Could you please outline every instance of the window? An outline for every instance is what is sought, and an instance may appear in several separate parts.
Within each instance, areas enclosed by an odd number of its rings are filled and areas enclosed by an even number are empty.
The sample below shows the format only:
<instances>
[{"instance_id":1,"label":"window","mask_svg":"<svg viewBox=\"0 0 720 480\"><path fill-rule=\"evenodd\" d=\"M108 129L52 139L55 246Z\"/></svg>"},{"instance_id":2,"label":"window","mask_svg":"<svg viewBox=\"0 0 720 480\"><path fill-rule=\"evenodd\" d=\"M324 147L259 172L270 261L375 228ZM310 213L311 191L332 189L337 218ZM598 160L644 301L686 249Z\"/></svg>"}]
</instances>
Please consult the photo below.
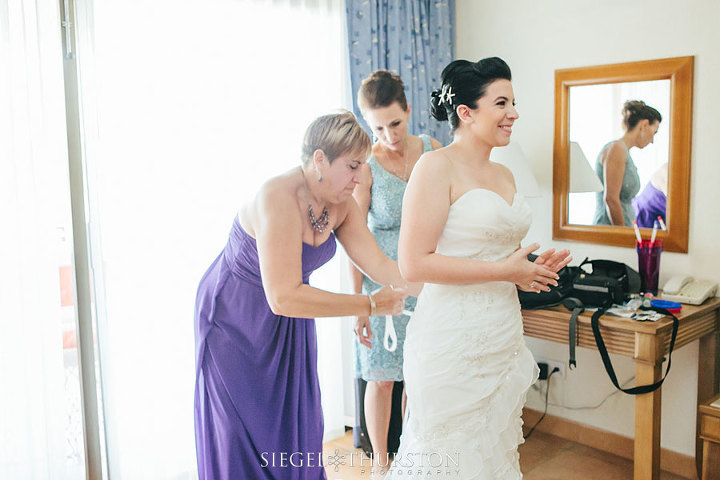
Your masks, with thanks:
<instances>
[{"instance_id":1,"label":"window","mask_svg":"<svg viewBox=\"0 0 720 480\"><path fill-rule=\"evenodd\" d=\"M195 291L201 275L223 246L237 209L267 178L299 164L301 140L306 126L317 115L349 104L345 69L344 8L341 0L205 0L166 0L142 1L74 0L79 75L76 96L81 115L81 130L68 133L81 136L87 193L88 247L92 271L92 291L97 331L101 386L100 416L104 424L108 470L112 478L151 479L187 479L196 477L193 414L194 371L193 318ZM35 202L1 218L4 226L34 221L2 247L3 260L11 260L13 289L1 289L3 337L20 335L22 342L7 354L27 360L36 350L54 361L52 370L16 371L12 378L33 374L36 402L43 407L29 419L44 430L15 449L26 452L28 465L46 452L48 461L36 471L57 479L66 459L65 444L72 436L56 433L65 411L56 408L63 388L62 321L58 268L69 263L70 252L45 254L64 232L69 235L69 210L58 5L29 3L25 14L40 17L54 43L42 50L46 62L36 64L38 88L24 91L24 100L36 100L40 91L58 94L47 118L32 110L29 127L42 126L43 131L28 131L34 142L11 168L26 158L37 160L10 181L24 180L12 201L19 204L29 197ZM26 478L16 461L2 458L0 478ZM39 344L23 358L14 356L38 334L52 346L52 351ZM49 311L55 316L50 327L9 321L13 318L38 320ZM2 107L18 92L14 84L2 84ZM27 285L42 282L32 291L49 299L33 306L35 296L22 292ZM16 132L2 124L1 149ZM4 35L14 18L0 10ZM2 446L13 444L4 425L0 425ZM51 198L42 180L56 185ZM15 410L24 402L20 399L4 406ZM41 417L39 413L57 414L60 420ZM37 443L47 443L47 451L37 452ZM1 419L12 420L12 410L6 410ZM5 358L2 372L13 370ZM57 213L65 222L47 220ZM76 477L83 477L81 457ZM3 172L0 191L6 191ZM12 295L17 302L5 304Z\"/></svg>"}]
</instances>

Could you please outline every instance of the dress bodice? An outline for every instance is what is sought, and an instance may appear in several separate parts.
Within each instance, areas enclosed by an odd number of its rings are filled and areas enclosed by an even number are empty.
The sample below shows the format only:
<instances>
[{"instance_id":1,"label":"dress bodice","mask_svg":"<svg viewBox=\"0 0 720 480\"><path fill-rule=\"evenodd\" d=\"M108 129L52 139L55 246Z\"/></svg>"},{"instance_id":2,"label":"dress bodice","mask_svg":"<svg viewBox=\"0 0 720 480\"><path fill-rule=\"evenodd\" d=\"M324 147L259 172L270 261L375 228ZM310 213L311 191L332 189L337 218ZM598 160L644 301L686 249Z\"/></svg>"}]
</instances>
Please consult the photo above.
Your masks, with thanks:
<instances>
[{"instance_id":1,"label":"dress bodice","mask_svg":"<svg viewBox=\"0 0 720 480\"><path fill-rule=\"evenodd\" d=\"M233 223L228 242L223 252L225 262L234 274L258 286L262 285L256 240L243 229L236 217ZM303 283L307 284L310 276L313 272L332 258L336 251L336 242L333 232L329 238L323 243L317 247L304 243L302 247L302 269Z\"/></svg>"},{"instance_id":2,"label":"dress bodice","mask_svg":"<svg viewBox=\"0 0 720 480\"><path fill-rule=\"evenodd\" d=\"M508 204L499 194L485 188L474 188L462 195L451 205L444 230L438 241L436 252L445 256L463 257L489 261L496 261L504 259L517 249L528 230L531 222L531 210L524 198L518 192L514 195L512 204Z\"/></svg>"}]
</instances>

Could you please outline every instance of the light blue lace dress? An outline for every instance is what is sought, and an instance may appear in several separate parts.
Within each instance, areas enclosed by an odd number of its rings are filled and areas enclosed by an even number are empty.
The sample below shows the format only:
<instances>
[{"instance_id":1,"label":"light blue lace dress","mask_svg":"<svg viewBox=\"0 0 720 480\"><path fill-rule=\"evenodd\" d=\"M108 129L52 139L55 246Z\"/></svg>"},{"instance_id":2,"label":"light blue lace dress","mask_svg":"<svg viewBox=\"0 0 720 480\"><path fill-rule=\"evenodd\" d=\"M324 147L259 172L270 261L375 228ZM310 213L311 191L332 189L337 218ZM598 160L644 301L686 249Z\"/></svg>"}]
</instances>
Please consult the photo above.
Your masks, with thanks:
<instances>
[{"instance_id":1,"label":"light blue lace dress","mask_svg":"<svg viewBox=\"0 0 720 480\"><path fill-rule=\"evenodd\" d=\"M405 181L388 172L371 156L368 162L372 174L371 199L368 215L368 225L382 251L391 258L397 260L397 255L403 196L407 185ZM359 344L355 336L355 368L356 378L361 378L367 381L403 381L403 349L409 316L393 316L394 327L397 335L397 347L393 353L384 348L385 316L370 316L371 327L373 334L371 349ZM365 276L363 282L363 293L367 294L375 291L381 287ZM426 135L420 135L424 152L432 150L431 138ZM406 310L415 310L416 297L407 297L405 305Z\"/></svg>"}]
</instances>

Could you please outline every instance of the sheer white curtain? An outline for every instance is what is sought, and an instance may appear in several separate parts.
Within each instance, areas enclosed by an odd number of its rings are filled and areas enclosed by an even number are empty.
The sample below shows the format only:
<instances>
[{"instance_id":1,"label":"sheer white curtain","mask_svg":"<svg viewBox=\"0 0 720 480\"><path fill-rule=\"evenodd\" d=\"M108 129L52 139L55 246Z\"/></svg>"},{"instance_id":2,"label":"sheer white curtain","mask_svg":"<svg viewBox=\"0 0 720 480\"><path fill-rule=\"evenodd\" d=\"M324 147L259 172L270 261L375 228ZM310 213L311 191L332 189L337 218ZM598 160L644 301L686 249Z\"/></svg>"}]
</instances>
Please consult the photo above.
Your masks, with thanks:
<instances>
[{"instance_id":1,"label":"sheer white curtain","mask_svg":"<svg viewBox=\"0 0 720 480\"><path fill-rule=\"evenodd\" d=\"M233 217L242 202L250 198L264 179L297 165L304 128L316 115L347 105L344 66L344 11L341 1L146 0L77 0L81 36L77 54L80 61L94 266L98 306L98 329L109 468L112 479L152 480L195 477L195 451L193 429L194 350L192 320L196 288L202 274L226 242ZM342 430L340 382L332 370L324 375L322 386L328 433ZM340 363L333 348L340 334L319 330L321 363ZM327 275L338 278L339 268Z\"/></svg>"},{"instance_id":2,"label":"sheer white curtain","mask_svg":"<svg viewBox=\"0 0 720 480\"><path fill-rule=\"evenodd\" d=\"M0 232L0 393L0 479L75 479L84 477L82 456L68 456L69 441L70 419L66 387L77 394L79 387L76 368L67 377L63 349L63 330L73 331L74 311L72 305L62 307L59 280L59 267L70 264L68 172L60 27L58 3L20 0L0 0ZM72 348L68 357L77 366L75 352ZM81 455L81 443L75 453Z\"/></svg>"}]
</instances>

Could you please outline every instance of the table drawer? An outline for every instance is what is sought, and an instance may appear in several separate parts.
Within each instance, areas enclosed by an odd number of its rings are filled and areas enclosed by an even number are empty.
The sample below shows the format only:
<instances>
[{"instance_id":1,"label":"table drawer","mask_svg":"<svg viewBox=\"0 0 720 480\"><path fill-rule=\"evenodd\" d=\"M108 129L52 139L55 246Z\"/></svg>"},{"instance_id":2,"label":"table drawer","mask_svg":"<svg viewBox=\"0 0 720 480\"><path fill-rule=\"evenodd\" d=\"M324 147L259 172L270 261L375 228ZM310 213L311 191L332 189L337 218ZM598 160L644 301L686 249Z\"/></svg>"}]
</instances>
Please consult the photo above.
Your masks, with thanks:
<instances>
[{"instance_id":1,"label":"table drawer","mask_svg":"<svg viewBox=\"0 0 720 480\"><path fill-rule=\"evenodd\" d=\"M720 442L720 418L703 414L702 413L701 420L700 435L704 438L716 442Z\"/></svg>"}]
</instances>

